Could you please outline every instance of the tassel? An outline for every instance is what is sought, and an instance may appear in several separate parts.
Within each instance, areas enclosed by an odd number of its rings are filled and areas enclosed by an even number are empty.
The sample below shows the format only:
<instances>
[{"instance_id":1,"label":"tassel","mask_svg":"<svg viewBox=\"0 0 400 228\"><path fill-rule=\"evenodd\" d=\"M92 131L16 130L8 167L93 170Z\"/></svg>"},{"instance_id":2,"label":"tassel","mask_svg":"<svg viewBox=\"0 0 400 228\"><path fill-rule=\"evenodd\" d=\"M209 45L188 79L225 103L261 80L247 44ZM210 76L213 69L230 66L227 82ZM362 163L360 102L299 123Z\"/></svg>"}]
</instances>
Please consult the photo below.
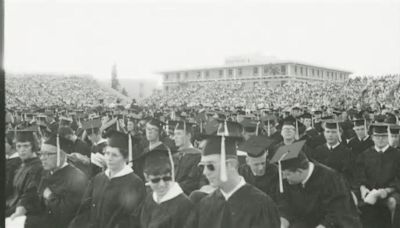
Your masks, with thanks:
<instances>
[{"instance_id":1,"label":"tassel","mask_svg":"<svg viewBox=\"0 0 400 228\"><path fill-rule=\"evenodd\" d=\"M392 146L393 141L392 140L392 136L390 128L390 125L388 125L387 130L388 134L388 138L389 146Z\"/></svg>"},{"instance_id":2,"label":"tassel","mask_svg":"<svg viewBox=\"0 0 400 228\"><path fill-rule=\"evenodd\" d=\"M256 131L256 136L258 136L259 127L259 123L261 122L257 122Z\"/></svg>"},{"instance_id":3,"label":"tassel","mask_svg":"<svg viewBox=\"0 0 400 228\"><path fill-rule=\"evenodd\" d=\"M296 127L295 132L296 130L295 135L295 139L298 140L299 140L300 136L299 135L298 125L298 121L296 119Z\"/></svg>"},{"instance_id":4,"label":"tassel","mask_svg":"<svg viewBox=\"0 0 400 228\"><path fill-rule=\"evenodd\" d=\"M225 141L225 137L229 135L227 124L227 123L226 119L224 125L224 132L222 133L221 144L221 167L220 178L222 182L226 182L227 180L226 160L226 156Z\"/></svg>"},{"instance_id":5,"label":"tassel","mask_svg":"<svg viewBox=\"0 0 400 228\"><path fill-rule=\"evenodd\" d=\"M202 135L203 131L203 122L201 119L200 124L200 132Z\"/></svg>"},{"instance_id":6,"label":"tassel","mask_svg":"<svg viewBox=\"0 0 400 228\"><path fill-rule=\"evenodd\" d=\"M339 143L341 143L341 136L340 132L339 123L336 123L337 128L335 129L337 129L338 139Z\"/></svg>"},{"instance_id":7,"label":"tassel","mask_svg":"<svg viewBox=\"0 0 400 228\"><path fill-rule=\"evenodd\" d=\"M314 119L315 118L311 117L311 127L314 128Z\"/></svg>"},{"instance_id":8,"label":"tassel","mask_svg":"<svg viewBox=\"0 0 400 228\"><path fill-rule=\"evenodd\" d=\"M120 131L119 119L117 118L116 127L118 132L119 131Z\"/></svg>"},{"instance_id":9,"label":"tassel","mask_svg":"<svg viewBox=\"0 0 400 228\"><path fill-rule=\"evenodd\" d=\"M130 134L128 134L128 154L129 152L128 157L128 164L131 168L133 164L132 163L133 159L132 148L132 139Z\"/></svg>"},{"instance_id":10,"label":"tassel","mask_svg":"<svg viewBox=\"0 0 400 228\"><path fill-rule=\"evenodd\" d=\"M57 152L57 167L60 167L61 163L60 165L61 162L60 153L60 144L59 139L59 135L58 133L56 138Z\"/></svg>"},{"instance_id":11,"label":"tassel","mask_svg":"<svg viewBox=\"0 0 400 228\"><path fill-rule=\"evenodd\" d=\"M268 138L271 134L270 125L270 121L269 119L267 124L268 126L267 130Z\"/></svg>"},{"instance_id":12,"label":"tassel","mask_svg":"<svg viewBox=\"0 0 400 228\"><path fill-rule=\"evenodd\" d=\"M283 185L282 170L281 162L284 157L289 153L287 152L285 153L284 153L278 161L278 165L279 177L279 189L280 193L284 193Z\"/></svg>"},{"instance_id":13,"label":"tassel","mask_svg":"<svg viewBox=\"0 0 400 228\"><path fill-rule=\"evenodd\" d=\"M171 171L172 181L175 182L175 170L174 163L171 151L167 146L168 152L168 156L170 161L171 167Z\"/></svg>"},{"instance_id":14,"label":"tassel","mask_svg":"<svg viewBox=\"0 0 400 228\"><path fill-rule=\"evenodd\" d=\"M167 119L166 124L166 133L169 137L169 122Z\"/></svg>"},{"instance_id":15,"label":"tassel","mask_svg":"<svg viewBox=\"0 0 400 228\"><path fill-rule=\"evenodd\" d=\"M367 124L366 119L364 119L364 123L365 133L365 137L369 136L368 135Z\"/></svg>"}]
</instances>

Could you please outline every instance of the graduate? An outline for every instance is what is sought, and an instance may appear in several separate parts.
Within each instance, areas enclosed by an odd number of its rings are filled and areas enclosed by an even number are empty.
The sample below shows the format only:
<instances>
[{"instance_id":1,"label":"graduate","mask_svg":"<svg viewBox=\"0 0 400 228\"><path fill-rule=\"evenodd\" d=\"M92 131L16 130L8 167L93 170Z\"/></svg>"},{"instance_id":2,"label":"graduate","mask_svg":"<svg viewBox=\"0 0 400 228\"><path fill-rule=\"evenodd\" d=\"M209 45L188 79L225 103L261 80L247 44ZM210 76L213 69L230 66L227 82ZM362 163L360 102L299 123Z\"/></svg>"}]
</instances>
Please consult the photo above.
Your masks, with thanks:
<instances>
[{"instance_id":1,"label":"graduate","mask_svg":"<svg viewBox=\"0 0 400 228\"><path fill-rule=\"evenodd\" d=\"M37 210L28 215L25 224L25 228L33 227L52 228L67 228L79 207L83 195L88 182L85 174L77 168L67 163L67 155L66 151L71 147L72 142L58 136L51 136L42 146L39 154L44 170L38 189L38 193L37 197L39 202L39 206Z\"/></svg>"},{"instance_id":2,"label":"graduate","mask_svg":"<svg viewBox=\"0 0 400 228\"><path fill-rule=\"evenodd\" d=\"M38 140L36 133L36 129L30 128L27 129L16 131L16 150L22 162L21 166L18 169L15 174L13 182L13 194L6 199L6 206L5 213L6 217L14 218L20 216L28 215L36 210L37 208L36 196L43 168L39 158L36 156L39 149Z\"/></svg>"},{"instance_id":3,"label":"graduate","mask_svg":"<svg viewBox=\"0 0 400 228\"><path fill-rule=\"evenodd\" d=\"M361 116L356 116L356 117L353 121L354 126L353 129L355 132L356 136L349 141L347 145L351 150L351 152L352 166L355 167L355 163L357 159L358 156L367 149L373 146L375 144L374 143L368 132L367 120L365 119Z\"/></svg>"},{"instance_id":4,"label":"graduate","mask_svg":"<svg viewBox=\"0 0 400 228\"><path fill-rule=\"evenodd\" d=\"M341 138L341 134L342 130L340 126L340 123L334 120L329 120L322 125L324 129L324 135L326 143L317 147L311 154L311 158L333 169L342 174L344 178L349 182L347 183L352 183L353 178L351 170L351 151L346 147L342 144Z\"/></svg>"},{"instance_id":5,"label":"graduate","mask_svg":"<svg viewBox=\"0 0 400 228\"><path fill-rule=\"evenodd\" d=\"M13 182L15 174L22 162L15 147L14 139L14 135L15 135L13 130L9 130L6 134L5 141L6 168L5 175L6 173L5 188L5 197L6 199L12 195L13 193Z\"/></svg>"},{"instance_id":6,"label":"graduate","mask_svg":"<svg viewBox=\"0 0 400 228\"><path fill-rule=\"evenodd\" d=\"M276 228L280 227L279 214L275 204L272 199L260 190L253 186L246 183L243 177L238 174L238 161L236 151L236 142L235 138L230 138L227 124L222 124L217 136L210 136L203 150L202 158L199 165L204 169L204 174L212 185L219 187L214 192L200 200L190 218L187 227L211 228L224 227L235 228L250 227L263 227ZM234 136L240 136L241 132L237 132Z\"/></svg>"},{"instance_id":7,"label":"graduate","mask_svg":"<svg viewBox=\"0 0 400 228\"><path fill-rule=\"evenodd\" d=\"M191 123L182 121L178 121L180 122L176 122L174 133L174 139L175 145L178 149L178 152L174 154L175 174L175 180L180 186L187 195L189 195L195 190L199 188L206 183L205 178L202 173L198 166L201 158L201 151L193 147L191 140L193 132L192 125Z\"/></svg>"},{"instance_id":8,"label":"graduate","mask_svg":"<svg viewBox=\"0 0 400 228\"><path fill-rule=\"evenodd\" d=\"M323 165L309 161L302 149L306 141L300 141L290 145L281 147L274 156L270 162L277 163L280 171L279 186L280 194L278 200L278 204L281 218L282 228L322 228L337 227L343 228L348 227L357 228L361 226L357 211L351 196L350 191L341 175L335 171Z\"/></svg>"},{"instance_id":9,"label":"graduate","mask_svg":"<svg viewBox=\"0 0 400 228\"><path fill-rule=\"evenodd\" d=\"M136 175L128 164L129 159L132 155L130 149L132 145L128 135L114 130L110 130L107 135L108 145L105 150L105 158L107 169L95 176L85 193L82 202L81 208L70 227L109 228L131 228L140 227L140 210L142 202L145 197L145 187L143 181Z\"/></svg>"},{"instance_id":10,"label":"graduate","mask_svg":"<svg viewBox=\"0 0 400 228\"><path fill-rule=\"evenodd\" d=\"M144 175L148 184L151 189L145 200L142 208L140 220L141 224L141 228L157 228L170 227L179 228L184 226L188 216L193 208L193 204L185 194L179 184L174 179L173 159L170 151L162 150L152 150L144 157Z\"/></svg>"},{"instance_id":11,"label":"graduate","mask_svg":"<svg viewBox=\"0 0 400 228\"><path fill-rule=\"evenodd\" d=\"M266 139L264 136L254 136L239 146L238 150L244 151L247 155L246 160L246 164L239 167L239 173L244 177L246 182L256 187L261 190L275 200L278 188L278 171L276 165L270 164L267 160L267 156L268 152L267 149L274 141Z\"/></svg>"},{"instance_id":12,"label":"graduate","mask_svg":"<svg viewBox=\"0 0 400 228\"><path fill-rule=\"evenodd\" d=\"M375 146L366 150L358 157L357 164L357 174L356 179L360 192L360 199L364 202L360 206L362 213L362 220L365 228L380 227L385 228L398 227L399 223L399 211L398 207L400 199L400 151L390 146L389 143L390 125L383 123L377 123L372 125L372 136Z\"/></svg>"}]
</instances>

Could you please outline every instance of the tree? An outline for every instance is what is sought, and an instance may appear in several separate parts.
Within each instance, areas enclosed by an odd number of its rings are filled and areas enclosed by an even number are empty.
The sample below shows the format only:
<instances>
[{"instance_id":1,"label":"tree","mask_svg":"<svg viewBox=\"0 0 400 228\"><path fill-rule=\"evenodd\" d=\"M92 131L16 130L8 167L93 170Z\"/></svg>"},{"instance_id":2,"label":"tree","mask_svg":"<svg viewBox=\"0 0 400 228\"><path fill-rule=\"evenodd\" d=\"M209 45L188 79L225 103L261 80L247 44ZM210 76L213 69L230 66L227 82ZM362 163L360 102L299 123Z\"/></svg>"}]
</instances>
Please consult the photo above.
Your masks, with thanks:
<instances>
[{"instance_id":1,"label":"tree","mask_svg":"<svg viewBox=\"0 0 400 228\"><path fill-rule=\"evenodd\" d=\"M121 93L125 96L128 96L128 93L125 88L123 88Z\"/></svg>"},{"instance_id":2,"label":"tree","mask_svg":"<svg viewBox=\"0 0 400 228\"><path fill-rule=\"evenodd\" d=\"M111 77L112 77L111 80L111 87L116 90L119 91L120 85L119 81L117 77L117 67L115 63L112 68Z\"/></svg>"}]
</instances>

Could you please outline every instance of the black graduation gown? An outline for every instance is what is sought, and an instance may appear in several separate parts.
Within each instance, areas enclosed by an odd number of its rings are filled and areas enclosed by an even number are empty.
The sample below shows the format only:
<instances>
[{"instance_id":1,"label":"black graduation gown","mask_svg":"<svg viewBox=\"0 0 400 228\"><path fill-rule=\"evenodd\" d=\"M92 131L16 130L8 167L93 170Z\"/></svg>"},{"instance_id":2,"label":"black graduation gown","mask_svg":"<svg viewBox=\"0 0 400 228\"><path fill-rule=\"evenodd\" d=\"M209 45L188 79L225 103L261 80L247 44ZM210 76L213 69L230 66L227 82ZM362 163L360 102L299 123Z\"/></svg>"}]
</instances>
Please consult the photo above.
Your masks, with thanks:
<instances>
[{"instance_id":1,"label":"black graduation gown","mask_svg":"<svg viewBox=\"0 0 400 228\"><path fill-rule=\"evenodd\" d=\"M80 139L78 138L74 143L72 147L71 148L71 153L75 152L83 155L89 158L90 158L91 154L91 148L88 144L84 142ZM91 176L91 169L92 169L90 164L83 164L82 162L78 161L69 161L71 160L67 161L74 166L79 169L85 174L89 177Z\"/></svg>"},{"instance_id":2,"label":"black graduation gown","mask_svg":"<svg viewBox=\"0 0 400 228\"><path fill-rule=\"evenodd\" d=\"M373 146L374 146L374 142L372 140L370 136L366 139L364 139L360 141L357 136L353 138L347 143L347 147L351 149L351 158L352 166L355 167L358 156L363 152Z\"/></svg>"},{"instance_id":3,"label":"black graduation gown","mask_svg":"<svg viewBox=\"0 0 400 228\"><path fill-rule=\"evenodd\" d=\"M391 187L395 188L395 192L391 195L397 195L397 200L399 199L400 187L400 151L391 147L390 147L383 153L378 153L373 146L365 151L358 157L357 164L356 180L358 189L361 185L365 185L369 190ZM361 203L360 206L362 213L362 218L365 228L381 227L383 228L390 227L390 215L385 203L379 200L376 204L372 205ZM396 218L398 224L400 219L398 211L399 206L397 205L395 218Z\"/></svg>"},{"instance_id":4,"label":"black graduation gown","mask_svg":"<svg viewBox=\"0 0 400 228\"><path fill-rule=\"evenodd\" d=\"M190 201L194 203L196 205L205 197L210 194L207 193L199 190L196 190L192 192L189 197Z\"/></svg>"},{"instance_id":5,"label":"black graduation gown","mask_svg":"<svg viewBox=\"0 0 400 228\"><path fill-rule=\"evenodd\" d=\"M296 227L313 228L320 224L324 225L325 227L344 228L350 227L355 228L361 227L361 225L356 208L352 200L349 188L347 187L343 178L335 171L323 165L315 163L315 169L306 183L304 189L301 184L291 185L284 179L284 193L280 194L278 203L281 216L287 219L290 223L292 227Z\"/></svg>"},{"instance_id":6,"label":"black graduation gown","mask_svg":"<svg viewBox=\"0 0 400 228\"><path fill-rule=\"evenodd\" d=\"M158 204L153 200L152 193L149 193L145 200L142 208L140 220L141 224L141 228L179 228L183 227L186 221L188 216L191 212L193 208L193 204L185 194L181 194L170 200Z\"/></svg>"},{"instance_id":7,"label":"black graduation gown","mask_svg":"<svg viewBox=\"0 0 400 228\"><path fill-rule=\"evenodd\" d=\"M145 186L141 179L133 173L130 173L126 175L109 179L103 171L93 179L85 194L81 208L75 222L69 227L92 228L133 228L141 226L139 221L141 205L145 197ZM89 209L89 215L85 214L85 210Z\"/></svg>"},{"instance_id":8,"label":"black graduation gown","mask_svg":"<svg viewBox=\"0 0 400 228\"><path fill-rule=\"evenodd\" d=\"M96 177L95 176L103 171L102 169L103 168L91 163L90 162L89 177L90 178ZM91 152L92 153L97 153L104 154L103 152L104 144L102 143L96 145L92 145L90 150ZM91 154L90 154L89 158L90 158Z\"/></svg>"},{"instance_id":9,"label":"black graduation gown","mask_svg":"<svg viewBox=\"0 0 400 228\"><path fill-rule=\"evenodd\" d=\"M13 193L13 182L16 172L20 166L22 162L20 158L18 157L14 157L16 158L6 159L6 171L5 176L6 174L5 189L5 197L6 199L10 197Z\"/></svg>"},{"instance_id":10,"label":"black graduation gown","mask_svg":"<svg viewBox=\"0 0 400 228\"><path fill-rule=\"evenodd\" d=\"M86 175L78 169L70 165L68 165L52 174L48 171L44 171L42 177L39 187L38 198L40 202L40 206L39 210L35 212L33 216L27 216L25 228L31 227L33 228L37 227L46 228L67 228L69 224L74 217L78 209L87 184L88 184ZM52 193L49 199L44 199L43 194L47 187Z\"/></svg>"},{"instance_id":11,"label":"black graduation gown","mask_svg":"<svg viewBox=\"0 0 400 228\"><path fill-rule=\"evenodd\" d=\"M190 148L180 151L173 155L175 168L175 181L178 182L185 194L190 195L191 192L199 188L206 183L202 174L202 170L197 166L201 159L201 151L195 148Z\"/></svg>"},{"instance_id":12,"label":"black graduation gown","mask_svg":"<svg viewBox=\"0 0 400 228\"><path fill-rule=\"evenodd\" d=\"M247 165L242 165L239 169L239 171L240 175L244 177L246 182L247 183L252 185L256 187L265 193L272 198L275 202L278 191L278 176L279 178L278 170L276 166L272 164L266 164L266 170L264 175L262 176L254 176L253 172L251 170L250 166L246 164Z\"/></svg>"},{"instance_id":13,"label":"black graduation gown","mask_svg":"<svg viewBox=\"0 0 400 228\"><path fill-rule=\"evenodd\" d=\"M23 206L27 211L27 215L36 210L38 206L38 204L36 196L43 168L42 169L42 164L39 158L35 157L22 162L21 166L17 171L14 177L13 184L13 188L14 190L12 196L9 197L6 202L6 213L5 213L7 217L15 212L16 207Z\"/></svg>"},{"instance_id":14,"label":"black graduation gown","mask_svg":"<svg viewBox=\"0 0 400 228\"><path fill-rule=\"evenodd\" d=\"M205 197L200 201L189 219L187 227L210 228L257 228L265 227L272 228L280 228L280 222L279 213L275 204L270 197L252 185L247 184L239 189L226 201L220 190L215 190L212 194Z\"/></svg>"},{"instance_id":15,"label":"black graduation gown","mask_svg":"<svg viewBox=\"0 0 400 228\"><path fill-rule=\"evenodd\" d=\"M350 163L351 165L351 154L350 149L346 148L343 144L340 144L331 151L329 149L327 143L319 146L315 149L311 155L311 158L333 169L342 174L345 179L349 184L353 180Z\"/></svg>"}]
</instances>

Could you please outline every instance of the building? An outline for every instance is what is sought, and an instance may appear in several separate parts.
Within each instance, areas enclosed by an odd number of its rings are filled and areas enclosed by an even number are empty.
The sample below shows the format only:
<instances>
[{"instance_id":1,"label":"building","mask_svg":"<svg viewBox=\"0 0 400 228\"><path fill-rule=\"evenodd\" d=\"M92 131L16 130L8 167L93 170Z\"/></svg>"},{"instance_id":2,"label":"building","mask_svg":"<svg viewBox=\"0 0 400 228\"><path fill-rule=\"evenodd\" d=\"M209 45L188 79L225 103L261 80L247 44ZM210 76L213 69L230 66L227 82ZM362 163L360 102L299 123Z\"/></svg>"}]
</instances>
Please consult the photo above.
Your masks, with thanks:
<instances>
[{"instance_id":1,"label":"building","mask_svg":"<svg viewBox=\"0 0 400 228\"><path fill-rule=\"evenodd\" d=\"M294 61L282 61L272 57L254 56L238 56L225 59L225 64L220 66L200 67L160 72L163 76L163 90L167 91L177 86L189 86L198 83L204 83L216 81L228 83L234 81L240 81L250 86L255 83L264 83L269 86L274 86L285 83L289 81L310 81L314 82L318 81L322 81L344 82L348 79L351 72L342 70L320 66Z\"/></svg>"}]
</instances>

